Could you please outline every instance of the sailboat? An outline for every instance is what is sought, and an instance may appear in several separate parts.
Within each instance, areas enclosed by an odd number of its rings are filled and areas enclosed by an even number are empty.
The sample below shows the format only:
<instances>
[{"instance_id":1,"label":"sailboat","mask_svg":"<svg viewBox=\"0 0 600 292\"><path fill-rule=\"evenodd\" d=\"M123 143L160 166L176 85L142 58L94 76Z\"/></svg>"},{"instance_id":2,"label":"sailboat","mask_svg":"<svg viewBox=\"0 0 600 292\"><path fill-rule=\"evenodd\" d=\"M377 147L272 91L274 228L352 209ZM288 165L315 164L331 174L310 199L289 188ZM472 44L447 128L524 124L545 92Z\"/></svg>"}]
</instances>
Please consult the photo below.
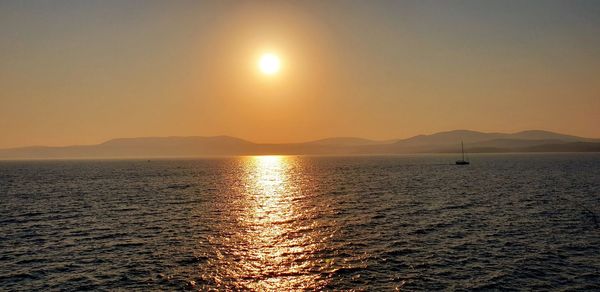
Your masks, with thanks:
<instances>
[{"instance_id":1,"label":"sailboat","mask_svg":"<svg viewBox=\"0 0 600 292\"><path fill-rule=\"evenodd\" d=\"M463 141L461 139L461 143L462 159L460 160L455 161L456 165L469 165L470 163L470 162L465 160L464 147Z\"/></svg>"}]
</instances>

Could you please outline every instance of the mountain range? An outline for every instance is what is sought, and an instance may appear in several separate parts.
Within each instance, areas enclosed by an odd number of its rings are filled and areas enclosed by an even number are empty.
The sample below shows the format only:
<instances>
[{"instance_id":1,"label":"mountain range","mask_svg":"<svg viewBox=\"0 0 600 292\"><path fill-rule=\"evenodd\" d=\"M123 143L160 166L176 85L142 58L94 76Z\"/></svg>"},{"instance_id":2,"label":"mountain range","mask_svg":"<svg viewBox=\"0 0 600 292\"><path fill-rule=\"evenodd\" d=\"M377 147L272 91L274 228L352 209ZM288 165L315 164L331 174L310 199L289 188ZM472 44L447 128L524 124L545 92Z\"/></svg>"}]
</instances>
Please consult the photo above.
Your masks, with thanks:
<instances>
[{"instance_id":1,"label":"mountain range","mask_svg":"<svg viewBox=\"0 0 600 292\"><path fill-rule=\"evenodd\" d=\"M198 136L182 137L159 137L125 138L114 139L97 145L66 146L62 147L36 146L5 149L0 149L0 159L117 158L191 157L213 156L254 155L339 155L372 154L429 153L451 153L460 152L460 141L464 142L465 150L470 153L510 152L600 152L600 139L586 138L538 130L532 130L513 133L488 133L466 130L455 130L427 135L420 135L405 139L378 141L349 137L330 138L302 143L270 144L253 142L229 136L202 137Z\"/></svg>"}]
</instances>

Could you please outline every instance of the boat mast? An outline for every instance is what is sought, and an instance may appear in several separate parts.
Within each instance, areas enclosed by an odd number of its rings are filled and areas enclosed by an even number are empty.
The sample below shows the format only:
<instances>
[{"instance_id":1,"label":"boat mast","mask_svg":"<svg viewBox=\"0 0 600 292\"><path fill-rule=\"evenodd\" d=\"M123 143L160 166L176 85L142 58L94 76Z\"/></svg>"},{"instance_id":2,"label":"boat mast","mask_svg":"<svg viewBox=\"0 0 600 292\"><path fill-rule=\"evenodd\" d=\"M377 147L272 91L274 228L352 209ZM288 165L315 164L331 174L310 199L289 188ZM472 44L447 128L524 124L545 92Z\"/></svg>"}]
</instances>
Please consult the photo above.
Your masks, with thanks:
<instances>
[{"instance_id":1,"label":"boat mast","mask_svg":"<svg viewBox=\"0 0 600 292\"><path fill-rule=\"evenodd\" d=\"M461 143L462 157L462 161L465 161L464 150L464 145L462 140L461 139Z\"/></svg>"}]
</instances>

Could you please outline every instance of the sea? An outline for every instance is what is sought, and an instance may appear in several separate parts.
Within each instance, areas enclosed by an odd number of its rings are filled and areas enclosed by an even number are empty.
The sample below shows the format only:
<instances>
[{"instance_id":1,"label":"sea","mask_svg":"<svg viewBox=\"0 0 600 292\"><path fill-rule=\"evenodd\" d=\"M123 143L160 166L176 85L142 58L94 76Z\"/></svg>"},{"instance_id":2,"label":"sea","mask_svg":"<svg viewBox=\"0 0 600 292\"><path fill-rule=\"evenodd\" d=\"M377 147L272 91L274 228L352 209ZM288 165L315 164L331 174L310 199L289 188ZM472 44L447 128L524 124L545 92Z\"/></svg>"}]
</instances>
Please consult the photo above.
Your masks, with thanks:
<instances>
[{"instance_id":1,"label":"sea","mask_svg":"<svg viewBox=\"0 0 600 292\"><path fill-rule=\"evenodd\" d=\"M277 291L317 290L355 291L510 290L600 290L600 154L571 154L471 154L469 166L455 166L456 155L347 156L256 156L189 159L0 161L0 291L158 290Z\"/></svg>"}]
</instances>

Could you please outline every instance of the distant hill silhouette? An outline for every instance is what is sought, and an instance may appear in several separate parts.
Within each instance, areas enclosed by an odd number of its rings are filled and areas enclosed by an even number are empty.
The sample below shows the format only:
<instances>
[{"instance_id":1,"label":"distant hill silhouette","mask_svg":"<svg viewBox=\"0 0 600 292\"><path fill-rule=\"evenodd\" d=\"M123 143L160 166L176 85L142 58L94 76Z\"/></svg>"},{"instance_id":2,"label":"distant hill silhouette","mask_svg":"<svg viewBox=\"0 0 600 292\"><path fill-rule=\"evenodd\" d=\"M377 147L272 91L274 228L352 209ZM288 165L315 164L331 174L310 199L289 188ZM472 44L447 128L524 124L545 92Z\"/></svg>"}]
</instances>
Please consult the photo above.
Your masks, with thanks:
<instances>
[{"instance_id":1,"label":"distant hill silhouette","mask_svg":"<svg viewBox=\"0 0 600 292\"><path fill-rule=\"evenodd\" d=\"M299 155L305 154L322 155L377 154L420 153L450 153L459 151L460 140L464 141L466 150L470 153L485 152L600 152L600 140L537 130L514 133L488 133L466 130L456 130L428 135L420 135L406 139L379 141L350 137L330 138L302 143L274 144L260 144L229 136L199 137L152 137L115 139L96 145L91 145L56 147L34 146L0 150L0 159L35 159L58 158L140 158L163 157L185 157L276 154Z\"/></svg>"},{"instance_id":2,"label":"distant hill silhouette","mask_svg":"<svg viewBox=\"0 0 600 292\"><path fill-rule=\"evenodd\" d=\"M372 145L388 144L394 142L398 140L376 141L362 138L350 137L337 137L335 138L327 138L319 140L308 142L302 144L323 145L327 145L348 146Z\"/></svg>"}]
</instances>

